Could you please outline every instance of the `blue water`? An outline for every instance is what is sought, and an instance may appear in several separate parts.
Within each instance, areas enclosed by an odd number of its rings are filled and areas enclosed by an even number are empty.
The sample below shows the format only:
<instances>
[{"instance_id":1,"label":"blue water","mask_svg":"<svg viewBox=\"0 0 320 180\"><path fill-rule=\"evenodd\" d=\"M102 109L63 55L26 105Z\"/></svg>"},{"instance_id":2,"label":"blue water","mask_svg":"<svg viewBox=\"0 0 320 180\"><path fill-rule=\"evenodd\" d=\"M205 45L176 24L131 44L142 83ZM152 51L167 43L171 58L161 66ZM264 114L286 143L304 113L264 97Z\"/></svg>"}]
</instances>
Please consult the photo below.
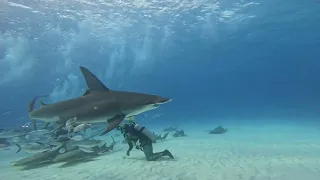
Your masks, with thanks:
<instances>
[{"instance_id":1,"label":"blue water","mask_svg":"<svg viewBox=\"0 0 320 180\"><path fill-rule=\"evenodd\" d=\"M84 91L85 85L78 68L79 64L96 73L110 89L151 93L171 97L174 101L149 114L164 113L156 124L171 118L177 121L189 121L205 119L235 119L239 121L247 119L271 118L296 119L316 119L319 115L320 85L319 81L320 69L319 53L320 41L320 9L318 1L312 0L307 2L297 1L223 1L219 2L201 1L191 1L135 3L128 1L121 3L111 2L109 6L94 0L87 3L72 2L30 1L26 2L11 0L0 3L0 66L1 74L0 81L1 111L6 112L1 118L1 128L29 122L27 109L29 101L36 95L51 94L50 102L54 102L77 96Z\"/></svg>"}]
</instances>

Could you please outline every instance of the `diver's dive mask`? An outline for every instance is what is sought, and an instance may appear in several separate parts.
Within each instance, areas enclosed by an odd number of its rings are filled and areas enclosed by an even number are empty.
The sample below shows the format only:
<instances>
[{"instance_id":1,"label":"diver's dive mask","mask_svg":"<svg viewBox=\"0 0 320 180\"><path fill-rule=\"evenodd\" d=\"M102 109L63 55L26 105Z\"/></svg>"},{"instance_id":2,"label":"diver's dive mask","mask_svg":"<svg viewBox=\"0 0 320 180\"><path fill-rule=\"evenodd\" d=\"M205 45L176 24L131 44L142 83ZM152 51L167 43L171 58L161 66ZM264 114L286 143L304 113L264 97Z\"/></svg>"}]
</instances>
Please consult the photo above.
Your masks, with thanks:
<instances>
[{"instance_id":1,"label":"diver's dive mask","mask_svg":"<svg viewBox=\"0 0 320 180\"><path fill-rule=\"evenodd\" d=\"M133 126L137 123L132 122L130 123L126 123L122 125L119 125L116 129L121 131L121 133L125 133L129 131L130 126Z\"/></svg>"}]
</instances>

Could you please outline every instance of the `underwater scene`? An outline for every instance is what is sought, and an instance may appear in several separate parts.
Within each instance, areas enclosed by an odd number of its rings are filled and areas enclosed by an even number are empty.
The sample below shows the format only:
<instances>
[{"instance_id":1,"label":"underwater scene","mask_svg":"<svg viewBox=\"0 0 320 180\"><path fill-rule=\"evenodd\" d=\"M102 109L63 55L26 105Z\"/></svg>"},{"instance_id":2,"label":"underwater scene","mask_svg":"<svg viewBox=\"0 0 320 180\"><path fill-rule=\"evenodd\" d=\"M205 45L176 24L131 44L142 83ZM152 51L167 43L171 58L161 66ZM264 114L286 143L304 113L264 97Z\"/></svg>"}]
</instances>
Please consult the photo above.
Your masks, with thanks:
<instances>
[{"instance_id":1,"label":"underwater scene","mask_svg":"<svg viewBox=\"0 0 320 180\"><path fill-rule=\"evenodd\" d=\"M320 0L294 0L290 1L278 0L0 0L0 180L198 180L320 180Z\"/></svg>"}]
</instances>

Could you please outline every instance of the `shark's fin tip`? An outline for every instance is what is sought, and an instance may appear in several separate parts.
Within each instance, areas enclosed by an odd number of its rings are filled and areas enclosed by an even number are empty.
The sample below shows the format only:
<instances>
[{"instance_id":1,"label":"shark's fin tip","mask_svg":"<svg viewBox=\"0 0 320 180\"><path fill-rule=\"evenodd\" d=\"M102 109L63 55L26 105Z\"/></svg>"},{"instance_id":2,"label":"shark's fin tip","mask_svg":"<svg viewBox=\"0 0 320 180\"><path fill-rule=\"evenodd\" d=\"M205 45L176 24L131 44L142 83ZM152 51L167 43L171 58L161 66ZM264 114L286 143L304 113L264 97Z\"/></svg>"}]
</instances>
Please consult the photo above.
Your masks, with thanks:
<instances>
[{"instance_id":1,"label":"shark's fin tip","mask_svg":"<svg viewBox=\"0 0 320 180\"><path fill-rule=\"evenodd\" d=\"M86 68L82 66L79 66L82 73L84 77L88 88L90 92L95 91L101 91L103 92L111 90L105 86L93 73Z\"/></svg>"}]
</instances>

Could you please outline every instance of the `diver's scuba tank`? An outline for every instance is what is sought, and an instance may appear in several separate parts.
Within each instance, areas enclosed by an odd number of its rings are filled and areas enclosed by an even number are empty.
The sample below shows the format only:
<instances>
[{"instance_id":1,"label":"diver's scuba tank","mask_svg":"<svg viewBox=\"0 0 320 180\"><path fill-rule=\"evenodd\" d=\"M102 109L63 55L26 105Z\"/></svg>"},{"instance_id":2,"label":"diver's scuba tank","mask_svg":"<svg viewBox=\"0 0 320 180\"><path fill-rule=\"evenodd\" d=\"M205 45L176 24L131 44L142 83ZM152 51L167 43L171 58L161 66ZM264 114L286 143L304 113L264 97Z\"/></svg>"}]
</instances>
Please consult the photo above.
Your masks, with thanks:
<instances>
[{"instance_id":1,"label":"diver's scuba tank","mask_svg":"<svg viewBox=\"0 0 320 180\"><path fill-rule=\"evenodd\" d=\"M138 125L140 124L135 124L134 126L134 130L135 128L136 130L141 132L149 138L152 142L156 142L157 138L155 134L151 132L146 128L143 126Z\"/></svg>"}]
</instances>

